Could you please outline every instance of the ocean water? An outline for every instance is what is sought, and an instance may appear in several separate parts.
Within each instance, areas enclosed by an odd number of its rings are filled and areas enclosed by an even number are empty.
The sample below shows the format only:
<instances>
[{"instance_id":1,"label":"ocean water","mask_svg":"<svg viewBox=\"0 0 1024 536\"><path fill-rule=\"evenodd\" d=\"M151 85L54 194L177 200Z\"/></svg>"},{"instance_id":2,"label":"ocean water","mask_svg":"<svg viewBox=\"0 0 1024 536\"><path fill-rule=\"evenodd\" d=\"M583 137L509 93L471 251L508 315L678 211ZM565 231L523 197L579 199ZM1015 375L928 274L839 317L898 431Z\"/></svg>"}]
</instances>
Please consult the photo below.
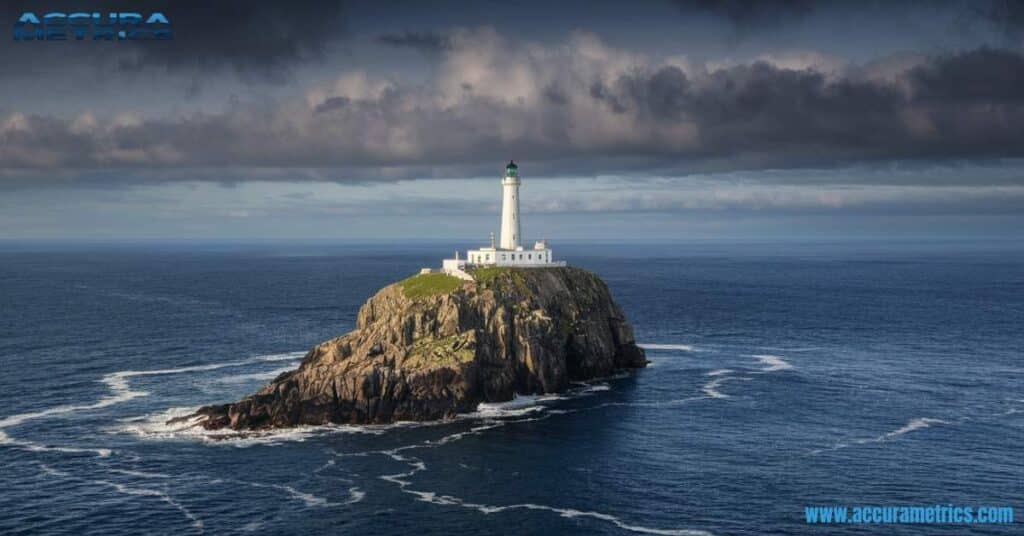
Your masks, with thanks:
<instances>
[{"instance_id":1,"label":"ocean water","mask_svg":"<svg viewBox=\"0 0 1024 536\"><path fill-rule=\"evenodd\" d=\"M825 527L804 524L805 504L879 505L930 504L1009 505L1024 514L1024 249L997 244L783 244L567 245L555 253L604 277L649 352L650 368L576 386L567 394L482 406L476 414L450 422L424 425L306 428L254 435L206 434L162 424L200 405L237 399L297 363L308 346L351 329L359 305L377 288L434 262L456 246L371 245L111 247L7 246L0 256L0 534L446 534L459 533L584 534L1020 534L1020 526L949 526Z\"/></svg>"}]
</instances>

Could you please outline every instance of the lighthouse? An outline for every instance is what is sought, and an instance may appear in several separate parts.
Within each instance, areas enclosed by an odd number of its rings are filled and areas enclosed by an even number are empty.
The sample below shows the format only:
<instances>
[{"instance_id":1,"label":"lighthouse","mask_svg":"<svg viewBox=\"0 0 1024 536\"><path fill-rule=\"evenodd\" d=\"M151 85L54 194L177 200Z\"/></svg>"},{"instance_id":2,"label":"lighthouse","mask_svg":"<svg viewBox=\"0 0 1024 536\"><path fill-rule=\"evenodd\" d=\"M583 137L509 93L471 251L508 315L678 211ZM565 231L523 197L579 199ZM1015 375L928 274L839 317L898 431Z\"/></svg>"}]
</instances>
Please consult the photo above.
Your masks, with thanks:
<instances>
[{"instance_id":1,"label":"lighthouse","mask_svg":"<svg viewBox=\"0 0 1024 536\"><path fill-rule=\"evenodd\" d=\"M503 196L500 242L501 249L514 250L520 246L520 240L519 193L520 180L518 174L518 166L511 160L505 169L505 174L502 180Z\"/></svg>"},{"instance_id":2,"label":"lighthouse","mask_svg":"<svg viewBox=\"0 0 1024 536\"><path fill-rule=\"evenodd\" d=\"M496 245L491 232L489 246L468 250L464 258L460 257L457 251L454 259L443 259L442 264L442 272L464 279L473 280L472 275L468 272L477 267L496 266L500 267L535 268L567 266L565 262L553 260L552 251L544 240L536 241L532 248L526 250L522 245L519 188L521 184L518 166L512 161L508 162L501 182L502 190L502 202L500 236L500 243ZM431 268L424 268L422 273L431 273Z\"/></svg>"}]
</instances>

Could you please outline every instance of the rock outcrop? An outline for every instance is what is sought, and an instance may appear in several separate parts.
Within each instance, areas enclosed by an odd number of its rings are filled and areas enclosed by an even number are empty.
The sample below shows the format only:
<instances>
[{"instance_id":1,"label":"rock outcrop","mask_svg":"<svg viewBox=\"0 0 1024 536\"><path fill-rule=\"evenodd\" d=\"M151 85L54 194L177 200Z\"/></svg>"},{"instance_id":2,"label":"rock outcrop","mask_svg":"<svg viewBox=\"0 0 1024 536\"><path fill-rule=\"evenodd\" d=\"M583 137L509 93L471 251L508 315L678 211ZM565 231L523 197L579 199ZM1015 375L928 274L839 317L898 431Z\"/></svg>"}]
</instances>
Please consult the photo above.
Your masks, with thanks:
<instances>
[{"instance_id":1,"label":"rock outcrop","mask_svg":"<svg viewBox=\"0 0 1024 536\"><path fill-rule=\"evenodd\" d=\"M463 281L440 274L420 275L383 288L360 308L356 330L310 349L298 369L282 374L253 395L235 403L201 408L197 413L204 428L256 429L334 423L381 423L443 419L474 410L480 402L510 401L514 395L553 393L566 389L571 382L611 375L616 369L642 367L647 363L643 351L635 343L632 330L603 281L592 273L575 268L510 269L490 268L474 272L475 281Z\"/></svg>"}]
</instances>

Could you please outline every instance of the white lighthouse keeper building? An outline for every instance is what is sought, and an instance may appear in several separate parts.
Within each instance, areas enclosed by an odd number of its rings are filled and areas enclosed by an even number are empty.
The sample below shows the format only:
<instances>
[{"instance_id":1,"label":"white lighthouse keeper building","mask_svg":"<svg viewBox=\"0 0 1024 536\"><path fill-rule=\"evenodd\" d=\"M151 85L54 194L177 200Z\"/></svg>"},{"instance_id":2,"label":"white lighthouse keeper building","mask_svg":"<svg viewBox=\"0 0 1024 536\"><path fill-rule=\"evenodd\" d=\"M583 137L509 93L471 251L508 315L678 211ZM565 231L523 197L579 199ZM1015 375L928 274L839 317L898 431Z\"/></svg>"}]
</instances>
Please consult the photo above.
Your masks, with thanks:
<instances>
[{"instance_id":1,"label":"white lighthouse keeper building","mask_svg":"<svg viewBox=\"0 0 1024 536\"><path fill-rule=\"evenodd\" d=\"M490 246L466 251L466 257L461 259L457 251L455 258L443 260L442 271L458 277L471 279L464 269L480 266L520 267L525 268L565 266L565 261L553 261L552 251L543 240L537 241L531 249L524 249L522 245L519 188L521 184L517 165L511 160L506 167L502 183L503 196L499 247L495 247L494 236L492 232Z\"/></svg>"}]
</instances>

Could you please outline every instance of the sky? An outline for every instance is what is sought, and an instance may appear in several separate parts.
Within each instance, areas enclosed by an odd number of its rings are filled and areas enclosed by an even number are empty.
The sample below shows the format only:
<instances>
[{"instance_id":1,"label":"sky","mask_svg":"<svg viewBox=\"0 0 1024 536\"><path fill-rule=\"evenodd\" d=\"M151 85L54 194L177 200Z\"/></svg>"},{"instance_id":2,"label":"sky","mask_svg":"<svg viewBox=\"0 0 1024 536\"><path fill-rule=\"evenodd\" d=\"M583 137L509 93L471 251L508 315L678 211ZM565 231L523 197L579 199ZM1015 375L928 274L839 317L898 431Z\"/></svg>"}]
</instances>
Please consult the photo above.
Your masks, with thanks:
<instances>
[{"instance_id":1,"label":"sky","mask_svg":"<svg viewBox=\"0 0 1024 536\"><path fill-rule=\"evenodd\" d=\"M22 13L124 10L165 14L174 36L166 41L0 41L0 240L474 240L481 243L499 227L500 177L509 158L521 166L524 237L551 239L676 240L703 239L1019 238L1024 225L1024 0L850 2L689 0L668 1L280 2L174 0L130 2L9 1L0 8L2 26L11 32Z\"/></svg>"}]
</instances>

